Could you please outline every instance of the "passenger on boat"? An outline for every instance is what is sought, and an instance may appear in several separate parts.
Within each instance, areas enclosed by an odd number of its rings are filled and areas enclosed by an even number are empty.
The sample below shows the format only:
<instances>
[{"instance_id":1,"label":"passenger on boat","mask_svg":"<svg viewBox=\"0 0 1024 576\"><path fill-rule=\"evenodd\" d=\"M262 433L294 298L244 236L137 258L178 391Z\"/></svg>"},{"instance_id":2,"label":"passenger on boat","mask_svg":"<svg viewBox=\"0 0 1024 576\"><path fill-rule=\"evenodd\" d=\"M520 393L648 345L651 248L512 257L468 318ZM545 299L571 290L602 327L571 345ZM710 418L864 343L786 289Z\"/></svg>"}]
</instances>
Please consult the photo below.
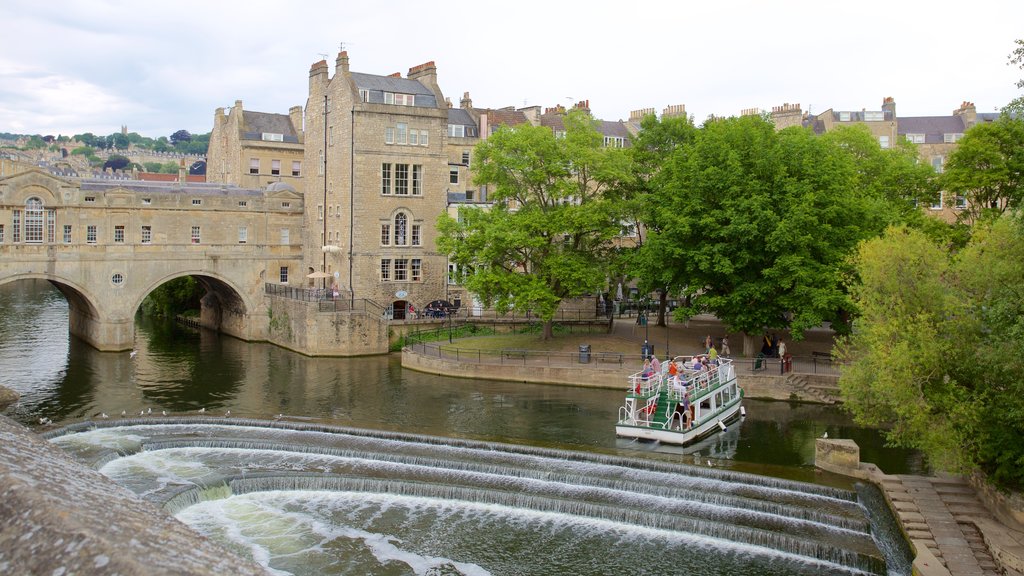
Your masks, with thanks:
<instances>
[{"instance_id":1,"label":"passenger on boat","mask_svg":"<svg viewBox=\"0 0 1024 576\"><path fill-rule=\"evenodd\" d=\"M701 371L704 367L699 356L696 356L693 358L692 369L696 371Z\"/></svg>"},{"instance_id":2,"label":"passenger on boat","mask_svg":"<svg viewBox=\"0 0 1024 576\"><path fill-rule=\"evenodd\" d=\"M708 357L709 361L713 364L717 364L718 354L716 348L712 345L708 351Z\"/></svg>"},{"instance_id":3,"label":"passenger on boat","mask_svg":"<svg viewBox=\"0 0 1024 576\"><path fill-rule=\"evenodd\" d=\"M661 363L656 355L652 355L651 362L651 368L654 374L661 374Z\"/></svg>"},{"instance_id":4,"label":"passenger on boat","mask_svg":"<svg viewBox=\"0 0 1024 576\"><path fill-rule=\"evenodd\" d=\"M677 364L671 360L667 360L668 364L667 372L671 378L677 375L679 371Z\"/></svg>"}]
</instances>

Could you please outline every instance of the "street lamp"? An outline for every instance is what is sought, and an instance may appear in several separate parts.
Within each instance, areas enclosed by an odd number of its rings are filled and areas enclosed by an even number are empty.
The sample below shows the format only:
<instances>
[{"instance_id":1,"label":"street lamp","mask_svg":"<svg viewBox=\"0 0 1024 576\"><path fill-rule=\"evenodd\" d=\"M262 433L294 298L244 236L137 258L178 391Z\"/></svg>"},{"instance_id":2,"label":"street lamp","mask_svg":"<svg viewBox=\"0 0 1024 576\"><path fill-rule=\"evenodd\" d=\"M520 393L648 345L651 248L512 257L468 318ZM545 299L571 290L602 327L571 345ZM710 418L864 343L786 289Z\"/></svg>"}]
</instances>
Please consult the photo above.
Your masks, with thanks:
<instances>
[{"instance_id":1,"label":"street lamp","mask_svg":"<svg viewBox=\"0 0 1024 576\"><path fill-rule=\"evenodd\" d=\"M670 330L669 329L669 317L670 309L668 303L668 288L666 285L664 293L665 297L664 299L665 303L664 320L665 327L666 331L666 349L665 353L667 359L671 359L671 355L669 349Z\"/></svg>"}]
</instances>

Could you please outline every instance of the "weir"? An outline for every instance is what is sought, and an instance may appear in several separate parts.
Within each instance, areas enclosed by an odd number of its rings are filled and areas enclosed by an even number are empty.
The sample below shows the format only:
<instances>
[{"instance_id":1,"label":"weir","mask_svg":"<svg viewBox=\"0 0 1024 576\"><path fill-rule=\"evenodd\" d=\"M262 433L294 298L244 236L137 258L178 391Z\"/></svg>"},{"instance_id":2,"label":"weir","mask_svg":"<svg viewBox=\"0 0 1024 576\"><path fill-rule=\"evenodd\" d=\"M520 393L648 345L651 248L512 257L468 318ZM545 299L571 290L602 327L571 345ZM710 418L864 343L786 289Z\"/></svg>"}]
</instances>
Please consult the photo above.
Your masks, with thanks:
<instances>
[{"instance_id":1,"label":"weir","mask_svg":"<svg viewBox=\"0 0 1024 576\"><path fill-rule=\"evenodd\" d=\"M501 573L513 565L520 574L566 573L568 557L591 572L633 572L639 564L650 574L909 574L909 566L892 545L878 543L871 528L878 524L855 492L709 468L575 452L298 423L184 418L83 423L50 433L52 441L136 493L164 507L197 530L236 549L246 550L260 562L290 573L377 572L394 561L454 574Z\"/></svg>"}]
</instances>

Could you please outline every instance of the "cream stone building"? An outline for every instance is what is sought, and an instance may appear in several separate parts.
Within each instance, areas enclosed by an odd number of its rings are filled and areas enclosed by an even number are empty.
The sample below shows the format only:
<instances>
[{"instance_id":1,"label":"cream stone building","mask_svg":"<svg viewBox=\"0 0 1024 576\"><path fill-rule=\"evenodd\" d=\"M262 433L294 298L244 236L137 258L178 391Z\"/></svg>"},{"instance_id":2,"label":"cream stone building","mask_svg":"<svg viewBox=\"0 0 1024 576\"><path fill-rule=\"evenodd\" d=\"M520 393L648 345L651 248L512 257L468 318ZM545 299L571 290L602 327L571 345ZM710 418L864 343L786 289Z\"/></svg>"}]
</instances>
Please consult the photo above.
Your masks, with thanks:
<instances>
[{"instance_id":1,"label":"cream stone building","mask_svg":"<svg viewBox=\"0 0 1024 576\"><path fill-rule=\"evenodd\" d=\"M772 118L778 130L792 126L805 126L821 134L843 125L859 124L867 126L884 150L896 144L898 138L916 145L921 162L927 163L938 173L943 172L946 161L968 129L980 122L992 122L1000 116L995 113L977 113L975 105L970 102L964 102L948 116L897 117L895 100L891 97L885 97L880 110L842 111L829 110L817 115L811 115L802 111L799 104L783 104L772 109ZM944 192L940 192L940 196L923 209L948 222L955 221L960 213L968 206L964 197L950 197Z\"/></svg>"},{"instance_id":2,"label":"cream stone building","mask_svg":"<svg viewBox=\"0 0 1024 576\"><path fill-rule=\"evenodd\" d=\"M247 188L260 188L276 182L286 182L297 189L301 189L304 163L303 111L301 106L293 106L287 115L249 111L244 110L242 100L236 100L235 105L226 112L222 107L216 110L207 153L207 181L234 185Z\"/></svg>"},{"instance_id":3,"label":"cream stone building","mask_svg":"<svg viewBox=\"0 0 1024 576\"><path fill-rule=\"evenodd\" d=\"M370 300L387 306L386 314L398 320L414 315L432 301L443 299L446 293L447 257L436 250L436 220L445 209L451 173L447 148L448 106L438 85L436 67L432 61L409 69L408 74L377 75L350 71L348 53L343 51L336 57L334 77L330 76L326 60L311 66L305 121L305 196L307 205L304 244L308 274L328 276L319 282L336 287L345 298Z\"/></svg>"}]
</instances>

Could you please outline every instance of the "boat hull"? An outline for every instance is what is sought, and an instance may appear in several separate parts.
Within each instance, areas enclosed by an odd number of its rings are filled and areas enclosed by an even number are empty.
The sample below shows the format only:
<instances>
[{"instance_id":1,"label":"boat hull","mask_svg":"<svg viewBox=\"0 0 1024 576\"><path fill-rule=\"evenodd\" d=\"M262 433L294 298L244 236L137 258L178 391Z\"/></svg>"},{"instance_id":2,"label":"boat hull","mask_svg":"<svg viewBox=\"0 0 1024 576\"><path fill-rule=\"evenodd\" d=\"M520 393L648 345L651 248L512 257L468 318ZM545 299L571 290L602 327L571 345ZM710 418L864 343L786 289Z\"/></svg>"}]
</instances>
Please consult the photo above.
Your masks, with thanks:
<instances>
[{"instance_id":1,"label":"boat hull","mask_svg":"<svg viewBox=\"0 0 1024 576\"><path fill-rule=\"evenodd\" d=\"M661 443L683 445L691 443L716 432L720 431L719 422L725 424L737 417L740 411L742 396L736 398L734 402L726 405L723 410L715 416L688 430L665 429L658 426L633 425L622 423L616 424L616 435L620 437L657 441Z\"/></svg>"}]
</instances>

